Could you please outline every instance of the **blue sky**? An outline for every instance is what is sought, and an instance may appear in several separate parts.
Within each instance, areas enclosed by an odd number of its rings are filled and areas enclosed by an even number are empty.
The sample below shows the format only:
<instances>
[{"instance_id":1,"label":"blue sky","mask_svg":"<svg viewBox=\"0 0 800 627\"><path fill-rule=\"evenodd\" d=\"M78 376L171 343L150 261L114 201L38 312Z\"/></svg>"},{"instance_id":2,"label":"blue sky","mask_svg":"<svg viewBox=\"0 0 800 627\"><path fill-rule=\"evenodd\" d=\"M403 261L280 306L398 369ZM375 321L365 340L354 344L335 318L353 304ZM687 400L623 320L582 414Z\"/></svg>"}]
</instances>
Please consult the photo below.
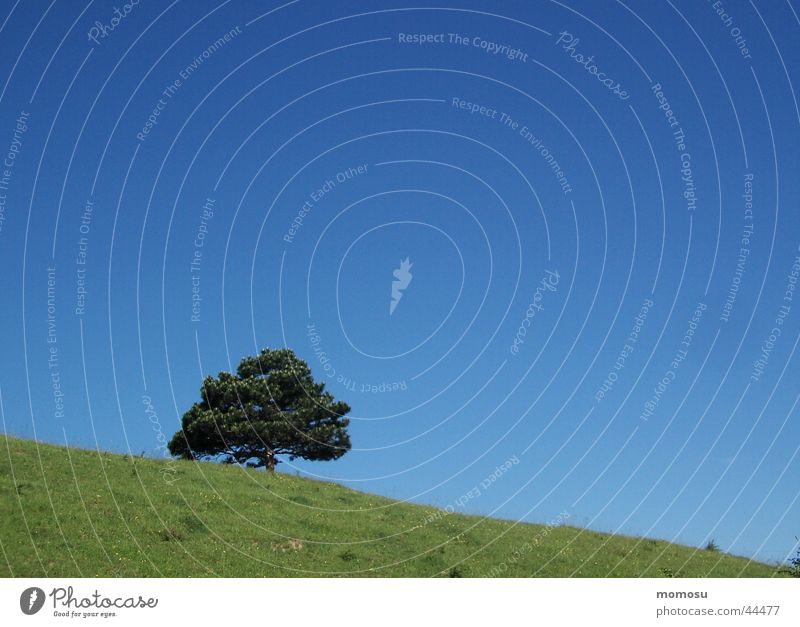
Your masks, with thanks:
<instances>
[{"instance_id":1,"label":"blue sky","mask_svg":"<svg viewBox=\"0 0 800 627\"><path fill-rule=\"evenodd\" d=\"M169 439L207 374L235 368L240 358L264 347L290 346L351 410L353 451L335 463L284 463L282 470L336 480L361 490L522 521L548 521L567 511L573 524L700 545L713 537L725 551L779 560L794 552L798 530L798 342L800 303L793 290L800 268L798 201L798 8L787 2L439 2L204 2L115 4L59 2L2 4L0 149L5 160L0 226L2 368L0 382L5 432L57 443L159 456L158 429ZM413 277L390 316L393 273L406 258Z\"/></svg>"}]
</instances>

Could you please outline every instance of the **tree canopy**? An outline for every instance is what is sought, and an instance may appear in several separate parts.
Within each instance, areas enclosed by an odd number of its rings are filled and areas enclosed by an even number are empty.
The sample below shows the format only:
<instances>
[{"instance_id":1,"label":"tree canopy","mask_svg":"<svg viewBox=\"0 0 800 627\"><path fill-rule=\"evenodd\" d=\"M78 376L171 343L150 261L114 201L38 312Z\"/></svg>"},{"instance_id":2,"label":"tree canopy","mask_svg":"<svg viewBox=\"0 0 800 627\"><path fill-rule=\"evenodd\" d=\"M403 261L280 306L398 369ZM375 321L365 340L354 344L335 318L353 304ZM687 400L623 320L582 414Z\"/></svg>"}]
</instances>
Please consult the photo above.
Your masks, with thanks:
<instances>
[{"instance_id":1,"label":"tree canopy","mask_svg":"<svg viewBox=\"0 0 800 627\"><path fill-rule=\"evenodd\" d=\"M325 384L314 381L310 368L289 349L263 349L259 355L242 359L235 374L221 371L217 377L207 376L201 387L201 401L194 404L182 417L182 429L175 433L169 444L171 454L187 459L220 459L232 463L248 464L273 470L279 461L277 456L286 455L289 459L330 460L339 458L352 447L347 430L349 420L344 416L352 409L346 403L336 400L325 388Z\"/></svg>"}]
</instances>

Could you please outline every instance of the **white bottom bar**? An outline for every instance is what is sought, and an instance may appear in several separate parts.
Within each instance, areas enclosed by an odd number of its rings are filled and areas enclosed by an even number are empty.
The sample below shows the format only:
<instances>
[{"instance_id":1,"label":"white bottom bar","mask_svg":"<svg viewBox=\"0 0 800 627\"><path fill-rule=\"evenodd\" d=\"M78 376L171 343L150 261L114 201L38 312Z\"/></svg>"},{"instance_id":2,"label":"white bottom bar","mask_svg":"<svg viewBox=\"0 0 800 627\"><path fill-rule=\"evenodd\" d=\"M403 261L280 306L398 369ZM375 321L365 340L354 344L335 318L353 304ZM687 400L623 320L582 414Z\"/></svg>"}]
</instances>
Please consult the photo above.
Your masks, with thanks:
<instances>
[{"instance_id":1,"label":"white bottom bar","mask_svg":"<svg viewBox=\"0 0 800 627\"><path fill-rule=\"evenodd\" d=\"M186 624L187 620L203 625L247 624L264 625L374 626L379 625L541 625L550 622L568 625L602 625L753 624L769 626L800 625L800 579L371 579L4 579L0 589L0 623L7 625L66 625L97 623L109 625ZM35 614L26 615L23 606L30 611L40 605ZM37 588L32 602L30 588ZM134 604L145 607L115 607Z\"/></svg>"}]
</instances>

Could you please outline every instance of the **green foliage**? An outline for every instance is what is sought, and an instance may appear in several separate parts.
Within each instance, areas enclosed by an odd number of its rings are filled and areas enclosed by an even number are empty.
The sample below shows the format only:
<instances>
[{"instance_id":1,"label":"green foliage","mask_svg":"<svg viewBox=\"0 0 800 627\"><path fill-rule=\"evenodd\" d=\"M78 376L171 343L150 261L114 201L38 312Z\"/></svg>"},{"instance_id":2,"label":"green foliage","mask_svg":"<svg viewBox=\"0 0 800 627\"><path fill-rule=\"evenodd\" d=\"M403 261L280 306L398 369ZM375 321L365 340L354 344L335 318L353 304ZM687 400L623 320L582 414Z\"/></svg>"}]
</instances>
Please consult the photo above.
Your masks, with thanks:
<instances>
[{"instance_id":1,"label":"green foliage","mask_svg":"<svg viewBox=\"0 0 800 627\"><path fill-rule=\"evenodd\" d=\"M715 552L720 552L720 548L718 544L716 543L714 539L712 539L707 542L705 549L706 551Z\"/></svg>"},{"instance_id":2,"label":"green foliage","mask_svg":"<svg viewBox=\"0 0 800 627\"><path fill-rule=\"evenodd\" d=\"M792 577L800 577L800 549L798 549L796 556L790 559L788 563L788 567L782 568L781 572L788 575Z\"/></svg>"},{"instance_id":3,"label":"green foliage","mask_svg":"<svg viewBox=\"0 0 800 627\"><path fill-rule=\"evenodd\" d=\"M182 430L175 434L169 444L170 453L185 459L221 459L226 462L274 469L280 455L288 455L290 459L330 460L339 458L351 448L347 427L350 421L344 417L351 409L346 403L335 400L322 383L315 382L307 364L288 349L264 349L258 356L242 358L236 374L221 372L216 378L209 376L204 380L201 390L201 401L193 405L182 417Z\"/></svg>"}]
</instances>

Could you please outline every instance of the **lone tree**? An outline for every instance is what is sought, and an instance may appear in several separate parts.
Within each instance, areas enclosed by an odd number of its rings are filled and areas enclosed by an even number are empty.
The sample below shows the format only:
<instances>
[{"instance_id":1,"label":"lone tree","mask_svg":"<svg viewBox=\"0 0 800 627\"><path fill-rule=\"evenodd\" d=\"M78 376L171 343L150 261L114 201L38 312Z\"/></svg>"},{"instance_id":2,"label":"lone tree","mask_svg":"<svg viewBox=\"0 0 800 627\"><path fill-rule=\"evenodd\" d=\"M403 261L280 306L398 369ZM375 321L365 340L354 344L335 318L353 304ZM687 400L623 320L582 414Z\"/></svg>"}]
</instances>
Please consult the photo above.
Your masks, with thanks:
<instances>
[{"instance_id":1,"label":"lone tree","mask_svg":"<svg viewBox=\"0 0 800 627\"><path fill-rule=\"evenodd\" d=\"M274 470L278 455L288 455L290 459L330 460L339 458L352 447L346 428L350 421L344 417L351 409L346 403L335 400L322 383L315 382L307 364L288 349L264 349L259 355L242 359L235 374L221 372L217 378L209 376L203 382L200 402L194 404L182 417L182 429L175 433L168 446L172 454L185 459L205 459L222 457L224 461L242 463Z\"/></svg>"}]
</instances>

